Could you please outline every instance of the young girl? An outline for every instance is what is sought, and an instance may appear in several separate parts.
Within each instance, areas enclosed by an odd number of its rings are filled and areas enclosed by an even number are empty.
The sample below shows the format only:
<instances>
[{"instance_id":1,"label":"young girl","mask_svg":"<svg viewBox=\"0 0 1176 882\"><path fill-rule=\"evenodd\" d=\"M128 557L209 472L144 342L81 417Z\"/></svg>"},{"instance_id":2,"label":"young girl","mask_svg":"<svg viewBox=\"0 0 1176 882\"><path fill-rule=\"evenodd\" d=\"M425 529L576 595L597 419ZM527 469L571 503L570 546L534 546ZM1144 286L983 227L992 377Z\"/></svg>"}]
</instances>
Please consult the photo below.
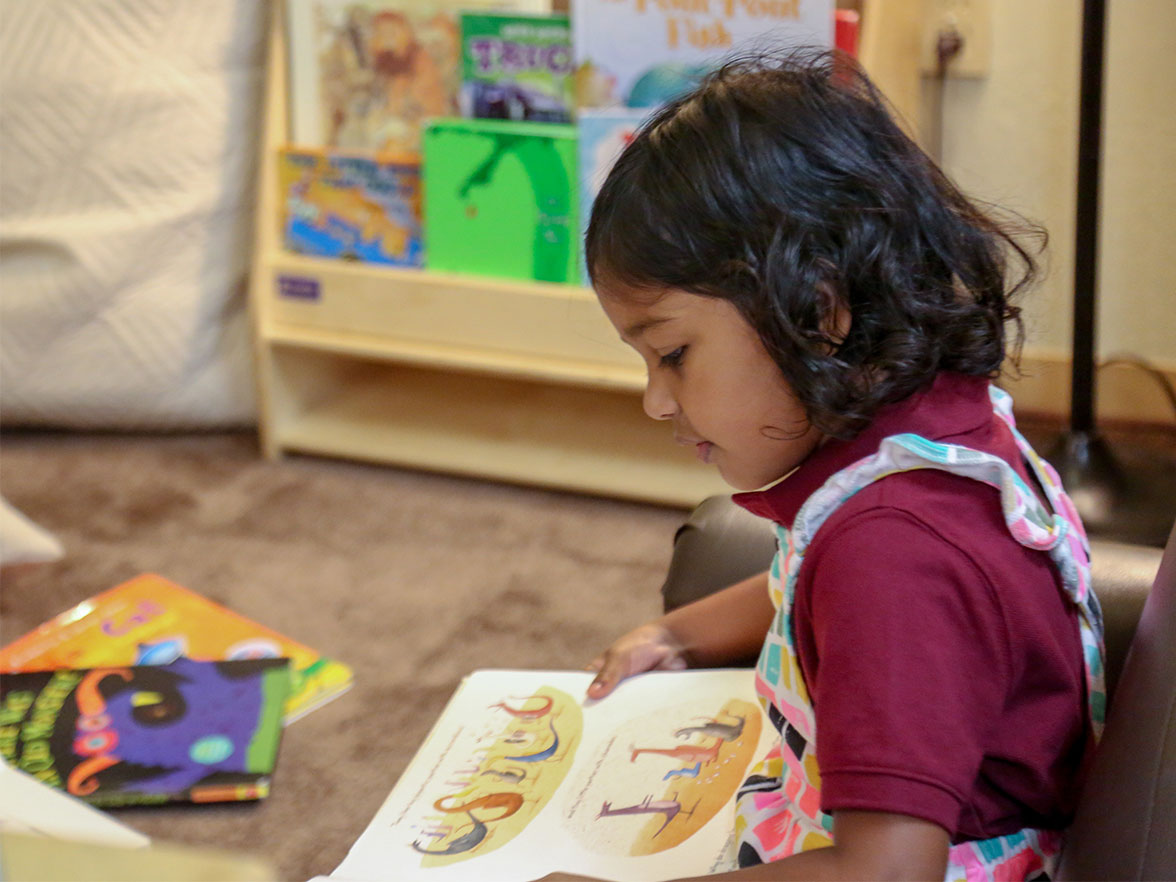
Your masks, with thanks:
<instances>
[{"instance_id":1,"label":"young girl","mask_svg":"<svg viewBox=\"0 0 1176 882\"><path fill-rule=\"evenodd\" d=\"M596 199L587 236L587 263L601 304L623 339L641 354L649 372L643 407L739 490L736 502L775 523L780 547L771 571L679 609L620 638L590 666L599 671L588 695L602 699L625 677L650 669L729 664L762 647L756 674L760 699L780 733L779 744L745 781L737 800L738 879L1044 878L1052 869L1102 717L1101 626L1082 526L1055 473L1015 431L1008 397L990 384L1006 358L1006 322L1020 335L1019 311L1009 300L1035 276L1035 262L1009 229L973 205L893 123L872 84L849 62L826 53L732 62L652 118L624 151Z\"/></svg>"}]
</instances>

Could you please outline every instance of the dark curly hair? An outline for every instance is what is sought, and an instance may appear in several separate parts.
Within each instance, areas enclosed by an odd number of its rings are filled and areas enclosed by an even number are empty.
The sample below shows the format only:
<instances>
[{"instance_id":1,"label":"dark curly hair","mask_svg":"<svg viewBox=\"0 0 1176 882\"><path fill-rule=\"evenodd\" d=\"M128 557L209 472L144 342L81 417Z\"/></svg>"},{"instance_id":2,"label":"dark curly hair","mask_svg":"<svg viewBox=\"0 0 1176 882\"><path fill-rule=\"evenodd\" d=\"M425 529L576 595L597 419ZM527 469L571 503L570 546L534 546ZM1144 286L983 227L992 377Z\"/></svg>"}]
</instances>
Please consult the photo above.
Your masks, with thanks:
<instances>
[{"instance_id":1,"label":"dark curly hair","mask_svg":"<svg viewBox=\"0 0 1176 882\"><path fill-rule=\"evenodd\" d=\"M880 93L858 66L843 54L812 49L734 59L647 120L613 167L595 201L586 238L587 267L597 289L620 286L654 295L668 287L730 301L754 328L814 424L822 432L847 439L860 431L882 405L901 400L929 384L940 370L997 377L1006 359L1006 322L1014 325L1013 363L1024 336L1019 310L1010 299L1036 278L1037 265L1021 236L1045 240L1045 231L1010 213L1001 217L966 197L894 122ZM830 325L837 305L849 310L852 322L843 340Z\"/></svg>"}]
</instances>

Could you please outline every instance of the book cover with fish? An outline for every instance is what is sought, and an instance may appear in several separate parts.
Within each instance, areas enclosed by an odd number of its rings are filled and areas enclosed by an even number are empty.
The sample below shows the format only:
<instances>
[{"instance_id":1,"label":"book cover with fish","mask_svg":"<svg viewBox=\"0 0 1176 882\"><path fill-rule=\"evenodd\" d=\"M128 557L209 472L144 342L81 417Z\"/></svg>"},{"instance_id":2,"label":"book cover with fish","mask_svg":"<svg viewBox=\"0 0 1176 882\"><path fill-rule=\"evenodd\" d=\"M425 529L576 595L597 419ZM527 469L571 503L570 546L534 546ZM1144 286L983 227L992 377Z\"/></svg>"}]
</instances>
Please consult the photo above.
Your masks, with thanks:
<instances>
[{"instance_id":1,"label":"book cover with fish","mask_svg":"<svg viewBox=\"0 0 1176 882\"><path fill-rule=\"evenodd\" d=\"M564 123L570 122L573 114L571 30L569 18L563 15L530 15L466 12L461 14L462 54L461 114L466 117Z\"/></svg>"},{"instance_id":2,"label":"book cover with fish","mask_svg":"<svg viewBox=\"0 0 1176 882\"><path fill-rule=\"evenodd\" d=\"M692 86L700 76L732 53L795 45L833 47L835 0L700 0L690 3L656 3L645 0L572 0L576 98L578 107L653 107L664 103Z\"/></svg>"},{"instance_id":3,"label":"book cover with fish","mask_svg":"<svg viewBox=\"0 0 1176 882\"><path fill-rule=\"evenodd\" d=\"M464 680L378 812L331 878L356 882L394 877L400 880L519 880L562 870L619 880L664 879L696 874L700 866L714 872L733 867L734 797L751 764L772 749L774 730L757 702L752 669L652 672L625 681L603 702L585 700L592 673L478 670Z\"/></svg>"},{"instance_id":4,"label":"book cover with fish","mask_svg":"<svg viewBox=\"0 0 1176 882\"><path fill-rule=\"evenodd\" d=\"M255 800L267 797L281 737L283 708L290 686L287 658L268 658L231 661L202 661L180 658L168 664L27 671L0 675L0 753L6 762L45 783L98 806L150 805L181 801L208 802Z\"/></svg>"},{"instance_id":5,"label":"book cover with fish","mask_svg":"<svg viewBox=\"0 0 1176 882\"><path fill-rule=\"evenodd\" d=\"M549 282L577 282L579 277L578 193L576 135L574 125L454 118L430 120L424 136L424 209L428 268L432 270Z\"/></svg>"},{"instance_id":6,"label":"book cover with fish","mask_svg":"<svg viewBox=\"0 0 1176 882\"><path fill-rule=\"evenodd\" d=\"M78 604L0 649L0 672L10 672L117 665L166 664L182 656L200 660L231 660L261 658L288 658L291 686L285 710L287 723L341 694L352 685L352 671L345 665L156 574L143 574Z\"/></svg>"},{"instance_id":7,"label":"book cover with fish","mask_svg":"<svg viewBox=\"0 0 1176 882\"><path fill-rule=\"evenodd\" d=\"M290 147L280 150L278 166L280 192L284 198L283 247L294 253L418 268L423 264L424 248L421 220L421 181L419 160L412 156L362 156L323 150Z\"/></svg>"}]
</instances>

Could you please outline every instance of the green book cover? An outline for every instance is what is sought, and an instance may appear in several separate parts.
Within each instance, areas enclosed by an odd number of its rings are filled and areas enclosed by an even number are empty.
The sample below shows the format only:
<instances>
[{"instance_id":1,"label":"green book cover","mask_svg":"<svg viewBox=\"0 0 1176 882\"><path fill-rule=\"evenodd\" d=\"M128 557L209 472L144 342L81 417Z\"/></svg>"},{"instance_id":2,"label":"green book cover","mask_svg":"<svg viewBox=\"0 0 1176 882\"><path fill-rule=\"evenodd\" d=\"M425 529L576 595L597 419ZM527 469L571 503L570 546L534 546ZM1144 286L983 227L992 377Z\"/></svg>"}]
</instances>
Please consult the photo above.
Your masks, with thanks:
<instances>
[{"instance_id":1,"label":"green book cover","mask_svg":"<svg viewBox=\"0 0 1176 882\"><path fill-rule=\"evenodd\" d=\"M427 267L432 270L551 282L578 282L578 227L577 146L575 126L472 119L443 118L430 121L424 135L424 194Z\"/></svg>"},{"instance_id":2,"label":"green book cover","mask_svg":"<svg viewBox=\"0 0 1176 882\"><path fill-rule=\"evenodd\" d=\"M572 119L573 96L571 31L568 17L563 15L529 15L485 12L466 12L461 14L462 80L460 99L462 115L468 117L566 123Z\"/></svg>"}]
</instances>

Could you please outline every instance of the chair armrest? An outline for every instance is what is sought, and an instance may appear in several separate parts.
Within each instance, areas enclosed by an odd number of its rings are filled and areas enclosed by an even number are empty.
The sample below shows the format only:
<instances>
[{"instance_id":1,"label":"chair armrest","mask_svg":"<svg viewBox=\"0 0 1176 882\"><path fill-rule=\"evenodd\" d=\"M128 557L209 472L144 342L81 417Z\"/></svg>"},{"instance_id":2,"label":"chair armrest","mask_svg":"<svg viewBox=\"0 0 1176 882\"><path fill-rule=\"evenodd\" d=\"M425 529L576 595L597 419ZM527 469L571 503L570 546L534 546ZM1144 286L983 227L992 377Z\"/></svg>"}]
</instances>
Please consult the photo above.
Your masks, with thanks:
<instances>
[{"instance_id":1,"label":"chair armrest","mask_svg":"<svg viewBox=\"0 0 1176 882\"><path fill-rule=\"evenodd\" d=\"M1163 552L1160 548L1122 543L1105 540L1091 540L1091 577L1093 587L1103 609L1107 655L1106 678L1108 695L1112 694L1120 674L1143 608L1159 567Z\"/></svg>"},{"instance_id":2,"label":"chair armrest","mask_svg":"<svg viewBox=\"0 0 1176 882\"><path fill-rule=\"evenodd\" d=\"M675 534L673 554L662 590L664 610L670 611L768 569L776 549L776 539L770 523L734 504L728 496L711 496L700 503Z\"/></svg>"},{"instance_id":3,"label":"chair armrest","mask_svg":"<svg viewBox=\"0 0 1176 882\"><path fill-rule=\"evenodd\" d=\"M1171 638L1176 631L1176 530L1174 526L1139 620L1132 646L1122 667L1116 695L1110 707L1103 739L1095 752L1055 878L1062 880L1131 879L1176 879L1176 841L1171 822L1176 815L1176 645ZM1096 568L1121 562L1126 566L1150 569L1153 556L1113 549L1105 554L1101 546L1091 549ZM1131 575L1126 588L1111 581L1103 592L1105 606L1115 608L1121 598L1129 608L1138 595L1136 578Z\"/></svg>"}]
</instances>

